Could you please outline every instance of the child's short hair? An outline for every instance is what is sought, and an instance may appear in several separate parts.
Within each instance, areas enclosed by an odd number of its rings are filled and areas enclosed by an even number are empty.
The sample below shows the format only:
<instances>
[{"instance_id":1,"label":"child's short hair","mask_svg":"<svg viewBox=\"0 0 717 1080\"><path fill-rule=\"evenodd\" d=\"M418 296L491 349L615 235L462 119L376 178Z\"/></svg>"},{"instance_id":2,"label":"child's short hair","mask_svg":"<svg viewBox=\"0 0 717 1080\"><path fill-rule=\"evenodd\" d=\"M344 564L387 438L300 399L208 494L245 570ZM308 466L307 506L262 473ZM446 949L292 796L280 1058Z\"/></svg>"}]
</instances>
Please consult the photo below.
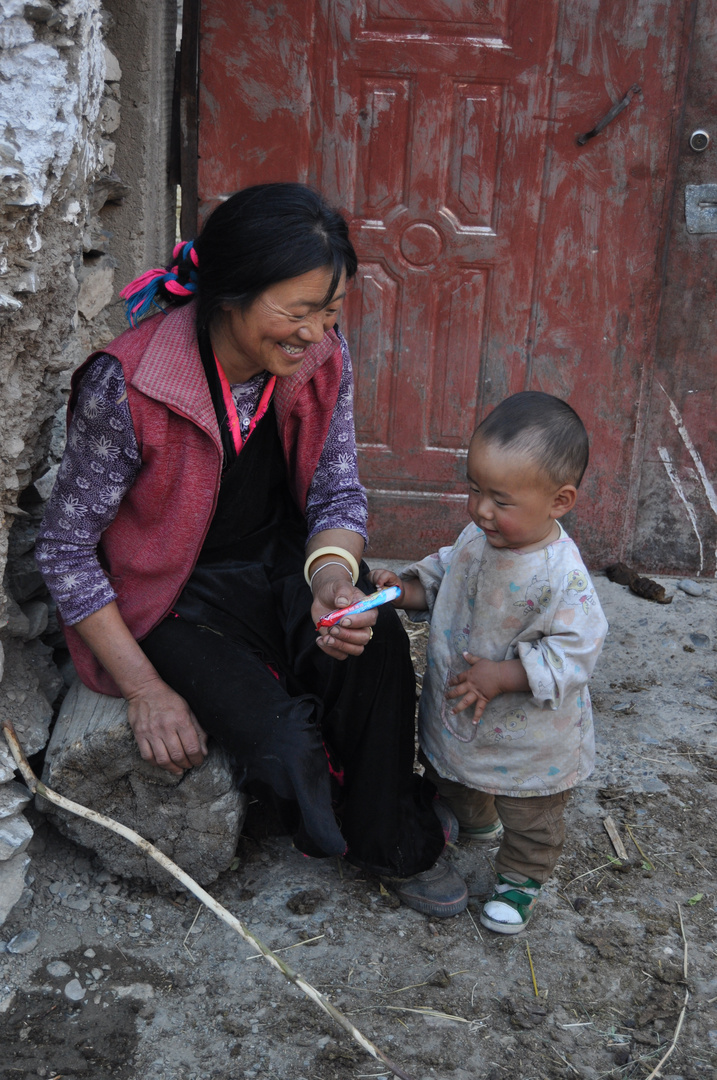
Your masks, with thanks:
<instances>
[{"instance_id":1,"label":"child's short hair","mask_svg":"<svg viewBox=\"0 0 717 1080\"><path fill-rule=\"evenodd\" d=\"M588 436L580 417L566 402L552 395L537 391L524 391L504 399L479 425L474 434L484 440L530 456L556 486L571 484L578 488L588 463L589 453Z\"/></svg>"}]
</instances>

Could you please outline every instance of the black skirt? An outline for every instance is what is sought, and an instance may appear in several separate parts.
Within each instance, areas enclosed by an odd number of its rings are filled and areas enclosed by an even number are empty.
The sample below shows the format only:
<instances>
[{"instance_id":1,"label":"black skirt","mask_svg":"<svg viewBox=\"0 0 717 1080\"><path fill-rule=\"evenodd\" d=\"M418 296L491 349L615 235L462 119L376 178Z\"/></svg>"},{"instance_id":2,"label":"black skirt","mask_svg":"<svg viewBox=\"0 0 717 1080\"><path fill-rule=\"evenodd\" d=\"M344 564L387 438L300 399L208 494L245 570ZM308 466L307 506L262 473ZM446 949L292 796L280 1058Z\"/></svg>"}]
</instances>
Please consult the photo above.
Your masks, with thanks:
<instances>
[{"instance_id":1,"label":"black skirt","mask_svg":"<svg viewBox=\"0 0 717 1080\"><path fill-rule=\"evenodd\" d=\"M311 592L303 577L306 524L291 495L272 405L223 477L218 504L196 567L171 614L140 643L162 678L185 698L205 731L225 747L234 760L239 784L253 791L271 791L294 824L294 842L299 849L314 857L343 854L355 864L381 874L410 876L433 865L445 842L432 805L434 788L413 772L415 683L406 634L394 609L381 608L372 640L360 656L337 662L320 650L310 616ZM363 563L359 587L371 590Z\"/></svg>"}]
</instances>

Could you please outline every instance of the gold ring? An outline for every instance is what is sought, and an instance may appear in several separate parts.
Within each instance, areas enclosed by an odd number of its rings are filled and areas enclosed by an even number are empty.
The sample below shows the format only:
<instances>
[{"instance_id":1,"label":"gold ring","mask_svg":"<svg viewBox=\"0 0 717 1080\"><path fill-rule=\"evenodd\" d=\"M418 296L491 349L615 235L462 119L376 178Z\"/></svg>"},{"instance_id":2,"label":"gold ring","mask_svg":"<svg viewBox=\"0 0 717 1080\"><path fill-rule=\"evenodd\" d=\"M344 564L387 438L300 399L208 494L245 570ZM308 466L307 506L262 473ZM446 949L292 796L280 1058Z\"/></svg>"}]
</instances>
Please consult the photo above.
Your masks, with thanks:
<instances>
[{"instance_id":1,"label":"gold ring","mask_svg":"<svg viewBox=\"0 0 717 1080\"><path fill-rule=\"evenodd\" d=\"M368 641L370 642L372 640L373 634L373 627L370 627L369 630L369 637Z\"/></svg>"}]
</instances>

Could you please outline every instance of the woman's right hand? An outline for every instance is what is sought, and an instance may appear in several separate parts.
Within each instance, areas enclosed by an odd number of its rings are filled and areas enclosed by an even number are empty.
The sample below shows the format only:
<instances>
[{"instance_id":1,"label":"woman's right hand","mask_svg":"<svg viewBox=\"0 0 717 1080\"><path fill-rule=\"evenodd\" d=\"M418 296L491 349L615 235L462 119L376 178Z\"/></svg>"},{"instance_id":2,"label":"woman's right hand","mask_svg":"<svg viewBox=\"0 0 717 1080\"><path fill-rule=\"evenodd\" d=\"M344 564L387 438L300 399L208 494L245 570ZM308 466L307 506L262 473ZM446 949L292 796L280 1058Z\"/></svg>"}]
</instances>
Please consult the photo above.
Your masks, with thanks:
<instances>
[{"instance_id":1,"label":"woman's right hand","mask_svg":"<svg viewBox=\"0 0 717 1080\"><path fill-rule=\"evenodd\" d=\"M128 719L143 759L176 775L202 762L208 751L206 735L185 700L165 683L130 633L120 613L117 603L113 601L76 624L77 631L115 682L128 704Z\"/></svg>"},{"instance_id":2,"label":"woman's right hand","mask_svg":"<svg viewBox=\"0 0 717 1080\"><path fill-rule=\"evenodd\" d=\"M181 775L186 769L201 764L208 751L206 735L185 700L158 677L127 695L128 707L128 719L143 759L151 764L163 768L174 775Z\"/></svg>"}]
</instances>

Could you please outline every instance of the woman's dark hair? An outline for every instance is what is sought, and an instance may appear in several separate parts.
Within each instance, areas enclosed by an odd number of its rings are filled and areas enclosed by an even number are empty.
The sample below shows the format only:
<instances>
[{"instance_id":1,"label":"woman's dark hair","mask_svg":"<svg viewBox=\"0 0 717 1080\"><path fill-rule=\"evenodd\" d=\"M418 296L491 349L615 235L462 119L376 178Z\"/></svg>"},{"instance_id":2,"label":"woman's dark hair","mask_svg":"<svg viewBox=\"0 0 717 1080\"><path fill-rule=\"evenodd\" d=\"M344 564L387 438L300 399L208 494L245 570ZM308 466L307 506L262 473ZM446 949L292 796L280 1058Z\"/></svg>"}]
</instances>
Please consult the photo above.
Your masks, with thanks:
<instances>
[{"instance_id":1,"label":"woman's dark hair","mask_svg":"<svg viewBox=\"0 0 717 1080\"><path fill-rule=\"evenodd\" d=\"M196 268L189 258L182 258L177 265L177 280L183 284L193 269L196 276L196 293L185 298L172 294L164 297L174 304L197 298L197 325L200 330L208 325L216 311L225 303L245 310L258 295L273 284L324 267L331 269L331 281L323 303L328 303L335 292L343 272L350 278L356 273L357 259L344 218L316 191L300 183L273 183L253 186L239 191L215 208L193 244L197 259Z\"/></svg>"},{"instance_id":2,"label":"woman's dark hair","mask_svg":"<svg viewBox=\"0 0 717 1080\"><path fill-rule=\"evenodd\" d=\"M589 449L587 432L579 416L566 402L552 395L537 391L524 391L504 399L479 425L474 434L487 443L493 443L512 452L526 453L556 486L571 484L578 488L588 463Z\"/></svg>"}]
</instances>

